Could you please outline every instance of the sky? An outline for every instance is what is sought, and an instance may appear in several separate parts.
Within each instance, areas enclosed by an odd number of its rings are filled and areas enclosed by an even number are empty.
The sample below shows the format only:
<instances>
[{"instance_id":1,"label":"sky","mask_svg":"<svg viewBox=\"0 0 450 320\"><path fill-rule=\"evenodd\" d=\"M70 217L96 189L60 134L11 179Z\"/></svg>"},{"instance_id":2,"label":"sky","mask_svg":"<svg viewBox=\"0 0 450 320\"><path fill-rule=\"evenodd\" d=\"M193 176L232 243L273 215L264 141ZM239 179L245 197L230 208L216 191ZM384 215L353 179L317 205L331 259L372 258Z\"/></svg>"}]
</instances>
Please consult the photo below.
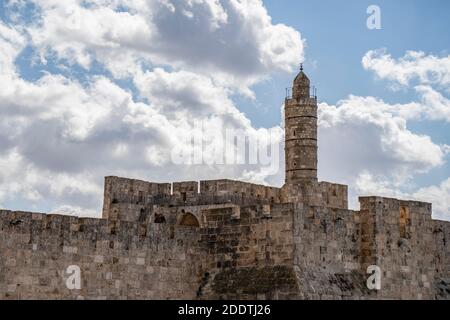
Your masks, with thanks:
<instances>
[{"instance_id":1,"label":"sky","mask_svg":"<svg viewBox=\"0 0 450 320\"><path fill-rule=\"evenodd\" d=\"M247 0L66 0L0 0L0 208L92 216L100 216L104 176L115 175L159 182L227 178L280 186L284 180L282 107L286 91L298 71L300 62L317 90L319 105L319 180L348 184L350 206L357 209L359 195L377 195L432 202L434 218L450 220L450 2L443 0L409 0L387 1L375 0L269 1ZM235 146L223 138L229 130L236 130L260 147L275 146L270 163L213 162L218 146ZM202 161L174 161L174 152L190 153L192 135L200 135L206 141L201 149ZM380 28L369 28L366 22L375 14L367 8L375 4L379 10Z\"/></svg>"}]
</instances>

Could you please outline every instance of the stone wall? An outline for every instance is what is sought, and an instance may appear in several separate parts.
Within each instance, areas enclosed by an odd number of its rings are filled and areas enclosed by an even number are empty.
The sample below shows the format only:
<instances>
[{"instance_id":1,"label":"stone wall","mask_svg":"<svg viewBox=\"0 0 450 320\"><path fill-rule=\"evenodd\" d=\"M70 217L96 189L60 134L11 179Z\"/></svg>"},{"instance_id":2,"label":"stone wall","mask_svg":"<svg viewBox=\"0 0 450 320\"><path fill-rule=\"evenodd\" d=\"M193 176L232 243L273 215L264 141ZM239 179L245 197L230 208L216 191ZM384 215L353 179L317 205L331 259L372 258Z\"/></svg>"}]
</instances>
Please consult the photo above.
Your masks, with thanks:
<instances>
[{"instance_id":1,"label":"stone wall","mask_svg":"<svg viewBox=\"0 0 450 320\"><path fill-rule=\"evenodd\" d=\"M293 265L292 209L290 205L275 204L240 207L233 205L216 205L178 208L165 206L156 206L135 221L112 219L95 219L21 212L0 211L0 299L196 299L229 298L241 299L254 298L282 298L296 297L298 290ZM69 275L65 272L70 265L80 266L82 283L80 290L70 290L64 285ZM186 214L201 219L196 226L188 226L183 223ZM163 220L155 221L156 214L165 216Z\"/></svg>"},{"instance_id":2,"label":"stone wall","mask_svg":"<svg viewBox=\"0 0 450 320\"><path fill-rule=\"evenodd\" d=\"M0 211L0 299L275 299L373 299L377 298L430 299L450 299L450 223L431 220L431 204L376 197L360 197L361 211L355 211L323 205L313 206L300 201L295 203L276 203L254 197L246 203L232 202L234 195L218 193L234 188L248 188L248 184L238 184L228 180L203 183L203 198L198 198L198 184L194 182L174 183L172 193L166 185L124 180L117 185L109 184L110 199L104 219L83 218L22 212ZM366 286L368 265L378 265L382 270L381 291L369 291ZM65 285L68 275L65 270L72 265L80 266L82 283L80 290L69 290ZM347 191L339 185L323 184L316 186L332 196L326 202L345 206L337 200ZM196 204L188 200L191 193ZM324 203L322 194L319 203Z\"/></svg>"},{"instance_id":3,"label":"stone wall","mask_svg":"<svg viewBox=\"0 0 450 320\"><path fill-rule=\"evenodd\" d=\"M104 219L93 219L19 212L0 211L0 299L192 299L196 298L200 284L201 266L206 257L205 252L199 249L200 236L195 228L170 226L165 224L155 224L148 221L135 222L119 221L108 221ZM68 275L65 270L71 265L78 265L81 270L81 290L69 290L65 285Z\"/></svg>"},{"instance_id":4,"label":"stone wall","mask_svg":"<svg viewBox=\"0 0 450 320\"><path fill-rule=\"evenodd\" d=\"M220 180L183 182L165 183L154 183L131 179L116 177L105 177L105 189L103 211L103 218L133 221L138 219L139 215L150 211L154 205L169 206L189 206L229 203L240 205L263 204L280 203L280 189L278 188L230 180Z\"/></svg>"},{"instance_id":5,"label":"stone wall","mask_svg":"<svg viewBox=\"0 0 450 320\"><path fill-rule=\"evenodd\" d=\"M436 272L435 281L434 285L437 299L450 299L450 223L446 221L439 221L435 220L437 221L433 221L433 231L436 248Z\"/></svg>"},{"instance_id":6,"label":"stone wall","mask_svg":"<svg viewBox=\"0 0 450 320\"><path fill-rule=\"evenodd\" d=\"M275 187L253 184L240 181L226 180L211 180L209 181L200 181L200 193L214 194L219 195L231 194L232 195L242 195L243 197L247 197L264 200L268 200L275 204L280 202L279 196L280 189Z\"/></svg>"},{"instance_id":7,"label":"stone wall","mask_svg":"<svg viewBox=\"0 0 450 320\"><path fill-rule=\"evenodd\" d=\"M158 199L167 197L171 195L171 184L167 183L153 183L140 180L116 177L105 177L104 190L103 211L102 215L104 219L109 217L111 209L111 204L120 203L127 203L143 205Z\"/></svg>"},{"instance_id":8,"label":"stone wall","mask_svg":"<svg viewBox=\"0 0 450 320\"><path fill-rule=\"evenodd\" d=\"M433 222L431 218L431 204L413 201L403 201L395 199L376 197L360 197L362 228L362 245L361 257L363 270L369 265L376 265L380 267L382 272L382 289L377 294L377 298L428 299L434 298L434 280L436 276L436 256L435 235L433 231Z\"/></svg>"},{"instance_id":9,"label":"stone wall","mask_svg":"<svg viewBox=\"0 0 450 320\"><path fill-rule=\"evenodd\" d=\"M282 189L278 188L230 180L220 180L181 182L175 182L171 185L167 183L154 183L118 177L106 177L103 213L104 218L135 221L141 212L148 212L153 205L183 206L188 205L193 206L226 203L232 203L239 205L286 203L302 203L313 206L321 206L344 209L348 209L348 195L347 186L333 183L312 181L294 185L285 185Z\"/></svg>"},{"instance_id":10,"label":"stone wall","mask_svg":"<svg viewBox=\"0 0 450 320\"><path fill-rule=\"evenodd\" d=\"M233 214L232 209L212 209L207 212L207 228L202 230L202 239L206 244L210 261L208 273L211 280L205 284L204 293L204 298L212 299L283 299L294 298L298 296L298 286L293 266L294 257L292 204L275 204L274 205L241 207L239 217Z\"/></svg>"},{"instance_id":11,"label":"stone wall","mask_svg":"<svg viewBox=\"0 0 450 320\"><path fill-rule=\"evenodd\" d=\"M285 184L281 190L281 201L285 203L300 203L311 206L320 206L339 209L348 209L348 187L344 185L325 182L305 181L301 183L291 184Z\"/></svg>"},{"instance_id":12,"label":"stone wall","mask_svg":"<svg viewBox=\"0 0 450 320\"><path fill-rule=\"evenodd\" d=\"M321 207L311 207L298 204L295 209L294 221L295 264L300 286L300 298L331 299L419 299L450 298L449 257L450 250L446 240L450 238L450 223L431 220L431 204L377 197L360 197L361 211L354 211ZM378 265L381 270L381 291L369 291L366 286L368 265Z\"/></svg>"},{"instance_id":13,"label":"stone wall","mask_svg":"<svg viewBox=\"0 0 450 320\"><path fill-rule=\"evenodd\" d=\"M370 298L371 294L367 289L366 284L367 276L361 270L360 259L360 216L358 211L354 211L321 207L311 207L298 204L295 209L294 222L295 266L300 285L299 298L304 299L355 299Z\"/></svg>"}]
</instances>

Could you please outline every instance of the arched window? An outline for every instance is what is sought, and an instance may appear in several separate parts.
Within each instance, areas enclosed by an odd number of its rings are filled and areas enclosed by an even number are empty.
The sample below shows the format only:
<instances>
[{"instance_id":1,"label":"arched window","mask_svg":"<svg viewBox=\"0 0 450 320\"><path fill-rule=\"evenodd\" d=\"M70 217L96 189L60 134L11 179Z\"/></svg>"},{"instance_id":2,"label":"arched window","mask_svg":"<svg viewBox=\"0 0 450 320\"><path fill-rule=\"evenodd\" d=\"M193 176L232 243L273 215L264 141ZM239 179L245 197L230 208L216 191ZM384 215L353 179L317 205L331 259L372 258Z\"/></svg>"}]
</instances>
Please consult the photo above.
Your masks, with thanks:
<instances>
[{"instance_id":1,"label":"arched window","mask_svg":"<svg viewBox=\"0 0 450 320\"><path fill-rule=\"evenodd\" d=\"M199 223L197 219L193 214L189 213L184 213L179 223L180 226L197 227L199 227Z\"/></svg>"},{"instance_id":2,"label":"arched window","mask_svg":"<svg viewBox=\"0 0 450 320\"><path fill-rule=\"evenodd\" d=\"M166 222L165 218L163 214L159 214L155 213L154 223L166 223Z\"/></svg>"}]
</instances>

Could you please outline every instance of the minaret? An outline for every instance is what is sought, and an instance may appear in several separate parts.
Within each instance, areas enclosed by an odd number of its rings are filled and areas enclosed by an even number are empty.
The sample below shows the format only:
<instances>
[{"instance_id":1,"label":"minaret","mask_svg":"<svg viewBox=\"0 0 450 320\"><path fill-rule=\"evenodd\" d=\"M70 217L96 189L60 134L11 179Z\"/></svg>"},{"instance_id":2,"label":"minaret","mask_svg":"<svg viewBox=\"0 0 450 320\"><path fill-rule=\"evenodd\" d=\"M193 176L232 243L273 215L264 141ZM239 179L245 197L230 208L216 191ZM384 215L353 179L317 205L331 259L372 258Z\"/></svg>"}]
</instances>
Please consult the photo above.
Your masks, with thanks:
<instances>
[{"instance_id":1,"label":"minaret","mask_svg":"<svg viewBox=\"0 0 450 320\"><path fill-rule=\"evenodd\" d=\"M293 81L292 93L292 97L286 97L285 104L285 179L286 185L299 184L303 182L317 182L317 97L310 95L310 81L303 71L303 66L300 66L300 72Z\"/></svg>"}]
</instances>

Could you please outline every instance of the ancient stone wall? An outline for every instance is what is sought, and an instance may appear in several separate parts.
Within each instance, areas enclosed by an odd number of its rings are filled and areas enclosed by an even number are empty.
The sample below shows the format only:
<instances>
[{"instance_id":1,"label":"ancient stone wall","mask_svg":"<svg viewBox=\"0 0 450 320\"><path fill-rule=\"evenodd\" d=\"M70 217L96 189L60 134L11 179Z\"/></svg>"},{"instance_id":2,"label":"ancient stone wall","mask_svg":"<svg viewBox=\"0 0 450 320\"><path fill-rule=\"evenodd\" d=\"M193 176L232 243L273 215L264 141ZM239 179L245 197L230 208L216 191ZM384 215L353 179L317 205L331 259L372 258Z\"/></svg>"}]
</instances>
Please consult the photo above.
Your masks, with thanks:
<instances>
[{"instance_id":1,"label":"ancient stone wall","mask_svg":"<svg viewBox=\"0 0 450 320\"><path fill-rule=\"evenodd\" d=\"M232 194L233 195L240 195L244 197L248 197L263 200L268 200L275 204L280 202L279 196L280 189L278 188L261 185L253 184L240 181L226 180L211 180L209 181L200 181L200 193L220 195Z\"/></svg>"},{"instance_id":2,"label":"ancient stone wall","mask_svg":"<svg viewBox=\"0 0 450 320\"><path fill-rule=\"evenodd\" d=\"M413 201L403 201L395 199L376 197L360 197L362 228L362 240L361 265L363 270L369 265L376 265L380 267L382 272L382 289L376 293L378 298L427 299L435 298L434 281L436 274L436 255L435 236L433 232L434 223L431 218L431 204Z\"/></svg>"},{"instance_id":3,"label":"ancient stone wall","mask_svg":"<svg viewBox=\"0 0 450 320\"><path fill-rule=\"evenodd\" d=\"M433 223L433 231L436 248L436 252L435 256L436 260L436 272L435 281L434 285L437 299L450 299L450 223L446 221L439 221L435 220Z\"/></svg>"},{"instance_id":4,"label":"ancient stone wall","mask_svg":"<svg viewBox=\"0 0 450 320\"><path fill-rule=\"evenodd\" d=\"M202 230L202 239L206 244L210 258L209 273L210 281L204 284L204 298L247 299L285 299L298 297L298 287L293 266L294 257L292 204L274 204L274 205L241 207L239 217L233 214L232 209L212 209L207 212L207 228Z\"/></svg>"},{"instance_id":5,"label":"ancient stone wall","mask_svg":"<svg viewBox=\"0 0 450 320\"><path fill-rule=\"evenodd\" d=\"M200 285L201 266L206 257L206 253L199 249L200 236L195 228L171 226L164 224L156 224L149 221L133 222L51 215L18 212L0 211L0 299L193 299L197 297L197 291ZM70 265L80 266L82 283L80 290L69 290L66 285L66 281L69 276L66 272Z\"/></svg>"},{"instance_id":6,"label":"ancient stone wall","mask_svg":"<svg viewBox=\"0 0 450 320\"><path fill-rule=\"evenodd\" d=\"M320 206L339 209L348 209L348 187L345 185L337 184L326 182L304 181L305 182L294 184L287 184L282 187L281 192L281 201L285 203L300 203L311 206Z\"/></svg>"},{"instance_id":7,"label":"ancient stone wall","mask_svg":"<svg viewBox=\"0 0 450 320\"><path fill-rule=\"evenodd\" d=\"M449 259L449 247L446 242L449 238L450 223L431 220L431 204L377 197L360 198L361 211L354 211L320 207L310 207L298 204L294 212L295 265L300 285L300 298L327 299L373 299L377 298L400 299L417 299L450 298ZM366 286L367 268L371 265L379 266L381 271L381 291L369 291Z\"/></svg>"},{"instance_id":8,"label":"ancient stone wall","mask_svg":"<svg viewBox=\"0 0 450 320\"><path fill-rule=\"evenodd\" d=\"M361 211L353 211L341 208L308 205L302 202L290 203L273 203L253 197L249 203L236 203L230 200L234 195L217 193L234 188L247 188L248 184L238 184L227 180L204 183L203 187L204 204L199 204L198 184L194 182L174 183L172 195L166 185L124 180L116 186L112 182L109 187L115 195L111 198L105 219L96 219L20 212L0 211L0 299L200 299L373 299L377 298L450 299L450 252L448 242L450 238L450 223L431 220L431 204L376 197L360 197ZM381 291L369 291L366 286L368 265L378 265L382 270ZM66 288L67 268L72 265L80 266L82 283L80 291ZM340 185L323 184L324 191L337 199L346 192ZM195 198L194 205L188 200L190 193ZM127 198L120 194L126 188Z\"/></svg>"},{"instance_id":9,"label":"ancient stone wall","mask_svg":"<svg viewBox=\"0 0 450 320\"><path fill-rule=\"evenodd\" d=\"M194 182L174 182L172 185L167 183L153 183L131 179L115 177L105 177L105 190L103 212L103 218L133 221L137 220L141 214L145 214L149 212L154 205L167 206L190 206L226 203L232 203L240 205L280 203L280 189L278 188L230 180L217 180Z\"/></svg>"},{"instance_id":10,"label":"ancient stone wall","mask_svg":"<svg viewBox=\"0 0 450 320\"><path fill-rule=\"evenodd\" d=\"M4 211L0 211L0 299L146 299L277 298L281 299L297 296L298 290L293 266L292 205L275 204L240 207L233 205L218 205L178 208L165 206L153 208L135 221L108 219L79 218L66 216ZM80 267L82 281L80 290L69 290L66 285L68 267L74 265ZM155 221L156 214L164 216L162 220Z\"/></svg>"},{"instance_id":11,"label":"ancient stone wall","mask_svg":"<svg viewBox=\"0 0 450 320\"><path fill-rule=\"evenodd\" d=\"M171 195L171 185L168 183L153 183L140 180L117 177L105 177L104 190L103 212L102 214L103 218L108 218L111 210L111 204L121 203L125 203L142 205L154 201L154 199L163 198L167 197Z\"/></svg>"},{"instance_id":12,"label":"ancient stone wall","mask_svg":"<svg viewBox=\"0 0 450 320\"><path fill-rule=\"evenodd\" d=\"M311 207L298 204L295 209L294 220L295 266L300 285L299 298L304 299L353 299L370 298L371 294L367 289L365 272L361 272L361 266L359 262L361 237L359 212L347 210L321 207Z\"/></svg>"}]
</instances>

